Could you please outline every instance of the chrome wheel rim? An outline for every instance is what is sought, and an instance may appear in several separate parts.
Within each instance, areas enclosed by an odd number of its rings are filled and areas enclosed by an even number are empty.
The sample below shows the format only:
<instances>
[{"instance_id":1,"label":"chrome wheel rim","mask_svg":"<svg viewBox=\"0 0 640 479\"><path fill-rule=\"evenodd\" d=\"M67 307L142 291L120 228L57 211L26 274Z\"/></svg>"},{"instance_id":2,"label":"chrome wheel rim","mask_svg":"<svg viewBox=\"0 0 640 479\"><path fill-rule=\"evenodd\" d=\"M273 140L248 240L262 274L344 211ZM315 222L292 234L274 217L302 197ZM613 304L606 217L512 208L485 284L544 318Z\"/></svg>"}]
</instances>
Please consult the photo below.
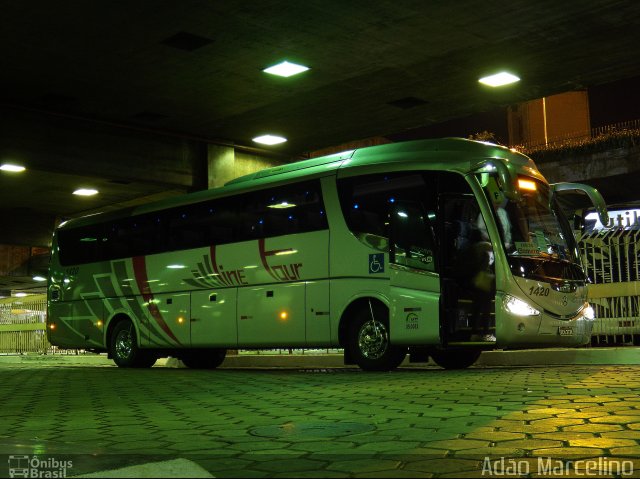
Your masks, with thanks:
<instances>
[{"instance_id":1,"label":"chrome wheel rim","mask_svg":"<svg viewBox=\"0 0 640 479\"><path fill-rule=\"evenodd\" d=\"M132 341L133 343L132 335L130 330L123 330L118 333L116 338L115 345L115 352L117 357L121 359L128 359L131 355L133 346Z\"/></svg>"},{"instance_id":2,"label":"chrome wheel rim","mask_svg":"<svg viewBox=\"0 0 640 479\"><path fill-rule=\"evenodd\" d=\"M388 334L384 325L380 322L373 320L369 320L361 326L358 336L358 346L363 356L368 359L378 359L382 357L386 351L388 346Z\"/></svg>"}]
</instances>

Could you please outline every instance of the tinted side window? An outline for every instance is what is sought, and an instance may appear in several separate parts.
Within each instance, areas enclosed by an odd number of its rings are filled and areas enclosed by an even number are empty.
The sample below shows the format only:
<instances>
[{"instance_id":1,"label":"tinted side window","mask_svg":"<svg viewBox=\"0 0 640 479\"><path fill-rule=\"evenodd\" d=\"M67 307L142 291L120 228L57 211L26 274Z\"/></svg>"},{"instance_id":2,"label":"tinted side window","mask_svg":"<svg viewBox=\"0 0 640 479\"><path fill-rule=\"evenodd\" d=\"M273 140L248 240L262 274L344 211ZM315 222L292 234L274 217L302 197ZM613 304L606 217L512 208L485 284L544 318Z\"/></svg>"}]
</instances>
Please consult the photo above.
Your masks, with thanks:
<instances>
[{"instance_id":1,"label":"tinted side window","mask_svg":"<svg viewBox=\"0 0 640 479\"><path fill-rule=\"evenodd\" d=\"M328 228L319 182L315 181L288 185L277 188L257 191L243 196L241 200L244 207L240 213L241 220L239 224L240 228L239 240L247 240L316 231Z\"/></svg>"},{"instance_id":2,"label":"tinted side window","mask_svg":"<svg viewBox=\"0 0 640 479\"><path fill-rule=\"evenodd\" d=\"M103 243L104 250L104 259L112 259L153 254L164 250L164 240L167 234L163 229L166 223L162 214L156 215L140 215L121 219L109 224Z\"/></svg>"},{"instance_id":3,"label":"tinted side window","mask_svg":"<svg viewBox=\"0 0 640 479\"><path fill-rule=\"evenodd\" d=\"M236 241L239 219L236 210L238 202L231 198L223 198L215 200L187 205L170 209L166 213L169 226L167 237L167 250L171 251L209 246L215 244L224 244Z\"/></svg>"},{"instance_id":4,"label":"tinted side window","mask_svg":"<svg viewBox=\"0 0 640 479\"><path fill-rule=\"evenodd\" d=\"M58 240L60 251L60 260L63 265L79 264L92 262L223 244L254 239L328 229L319 181L309 181L239 195L186 205L152 213L124 218L98 225L94 225L59 231Z\"/></svg>"},{"instance_id":5,"label":"tinted side window","mask_svg":"<svg viewBox=\"0 0 640 479\"><path fill-rule=\"evenodd\" d=\"M57 238L61 265L81 264L100 260L103 256L103 249L104 233L102 225L93 225L86 227L58 231Z\"/></svg>"},{"instance_id":6,"label":"tinted side window","mask_svg":"<svg viewBox=\"0 0 640 479\"><path fill-rule=\"evenodd\" d=\"M472 191L464 176L458 173L448 172L438 172L439 186L439 193L472 193Z\"/></svg>"},{"instance_id":7,"label":"tinted side window","mask_svg":"<svg viewBox=\"0 0 640 479\"><path fill-rule=\"evenodd\" d=\"M347 225L355 235L369 244L371 240L362 235L372 235L384 238L389 238L390 214L398 202L405 202L419 204L427 214L435 215L437 192L437 173L425 172L393 172L395 173L368 175L339 180L338 184L341 206Z\"/></svg>"},{"instance_id":8,"label":"tinted side window","mask_svg":"<svg viewBox=\"0 0 640 479\"><path fill-rule=\"evenodd\" d=\"M418 269L430 271L436 271L436 251L434 230L432 224L436 222L430 219L428 214L424 210L422 204L417 202L398 201L391 213L391 237L390 262Z\"/></svg>"}]
</instances>

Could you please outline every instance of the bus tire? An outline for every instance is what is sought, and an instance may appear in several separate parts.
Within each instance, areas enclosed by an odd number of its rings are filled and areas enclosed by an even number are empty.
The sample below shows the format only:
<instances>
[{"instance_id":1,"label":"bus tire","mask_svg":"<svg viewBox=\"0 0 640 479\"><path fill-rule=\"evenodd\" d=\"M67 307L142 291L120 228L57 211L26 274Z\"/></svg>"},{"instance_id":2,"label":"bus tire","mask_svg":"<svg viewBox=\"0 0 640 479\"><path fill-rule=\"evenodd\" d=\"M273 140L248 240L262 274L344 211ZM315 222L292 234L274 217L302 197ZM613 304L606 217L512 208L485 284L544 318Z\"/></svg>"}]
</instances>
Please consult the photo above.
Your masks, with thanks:
<instances>
[{"instance_id":1,"label":"bus tire","mask_svg":"<svg viewBox=\"0 0 640 479\"><path fill-rule=\"evenodd\" d=\"M481 354L481 350L435 350L431 351L430 355L435 363L439 366L445 369L464 369L474 364Z\"/></svg>"},{"instance_id":2,"label":"bus tire","mask_svg":"<svg viewBox=\"0 0 640 479\"><path fill-rule=\"evenodd\" d=\"M380 305L373 305L369 303L367 307L359 309L349 326L348 343L349 357L362 369L368 371L387 371L397 368L406 357L407 348L392 346L389 339L389 317L387 308Z\"/></svg>"},{"instance_id":3,"label":"bus tire","mask_svg":"<svg viewBox=\"0 0 640 479\"><path fill-rule=\"evenodd\" d=\"M115 325L110 338L110 355L117 366L127 368L148 368L154 365L157 360L157 355L152 351L142 349L138 347L136 333L133 323L129 320L124 320Z\"/></svg>"},{"instance_id":4,"label":"bus tire","mask_svg":"<svg viewBox=\"0 0 640 479\"><path fill-rule=\"evenodd\" d=\"M200 349L187 351L180 356L180 358L184 365L193 369L215 369L221 365L226 356L226 349L217 348L215 349Z\"/></svg>"}]
</instances>

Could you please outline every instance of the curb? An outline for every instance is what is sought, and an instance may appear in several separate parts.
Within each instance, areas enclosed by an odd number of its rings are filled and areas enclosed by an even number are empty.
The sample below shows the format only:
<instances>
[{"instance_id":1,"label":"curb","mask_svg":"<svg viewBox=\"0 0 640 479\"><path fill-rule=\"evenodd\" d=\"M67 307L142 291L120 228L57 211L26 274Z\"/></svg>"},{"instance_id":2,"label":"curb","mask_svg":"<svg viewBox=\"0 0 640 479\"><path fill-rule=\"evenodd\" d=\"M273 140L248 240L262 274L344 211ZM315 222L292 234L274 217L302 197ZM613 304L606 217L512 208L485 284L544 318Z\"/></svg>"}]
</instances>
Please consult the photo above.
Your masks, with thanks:
<instances>
[{"instance_id":1,"label":"curb","mask_svg":"<svg viewBox=\"0 0 640 479\"><path fill-rule=\"evenodd\" d=\"M640 347L615 347L609 348L552 349L506 351L484 351L474 366L479 367L522 366L579 365L640 365ZM344 365L342 354L304 355L270 355L246 354L248 355L228 356L220 367L224 369L255 368L332 368L358 368L354 365ZM51 366L85 365L90 366L115 366L105 354L89 354L67 355L63 354L51 355L33 354L11 355L0 355L0 365L9 364L25 364ZM155 367L184 368L183 364L175 358L160 358ZM409 363L407 358L400 366L412 368L437 367L432 361L425 363Z\"/></svg>"}]
</instances>

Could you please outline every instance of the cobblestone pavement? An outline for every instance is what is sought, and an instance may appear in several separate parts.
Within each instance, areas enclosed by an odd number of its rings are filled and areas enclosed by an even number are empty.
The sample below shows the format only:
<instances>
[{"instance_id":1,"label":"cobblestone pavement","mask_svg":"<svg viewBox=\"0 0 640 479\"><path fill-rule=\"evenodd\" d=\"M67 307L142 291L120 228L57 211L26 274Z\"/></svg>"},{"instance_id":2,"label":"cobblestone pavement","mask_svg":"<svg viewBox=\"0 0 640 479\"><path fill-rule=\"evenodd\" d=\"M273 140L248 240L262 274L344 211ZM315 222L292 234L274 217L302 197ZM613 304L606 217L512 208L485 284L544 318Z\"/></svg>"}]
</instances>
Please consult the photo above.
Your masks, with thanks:
<instances>
[{"instance_id":1,"label":"cobblestone pavement","mask_svg":"<svg viewBox=\"0 0 640 479\"><path fill-rule=\"evenodd\" d=\"M352 369L267 370L232 370L203 371L158 367L147 370L125 370L107 366L34 363L0 364L0 399L2 406L0 436L1 474L8 477L9 467L24 457L50 461L40 467L54 469L69 460L68 476L181 457L197 464L216 477L503 477L505 472L530 477L551 473L557 477L640 477L640 366L579 366L474 368L460 371L447 371L435 368L403 369L388 373L367 373Z\"/></svg>"}]
</instances>

